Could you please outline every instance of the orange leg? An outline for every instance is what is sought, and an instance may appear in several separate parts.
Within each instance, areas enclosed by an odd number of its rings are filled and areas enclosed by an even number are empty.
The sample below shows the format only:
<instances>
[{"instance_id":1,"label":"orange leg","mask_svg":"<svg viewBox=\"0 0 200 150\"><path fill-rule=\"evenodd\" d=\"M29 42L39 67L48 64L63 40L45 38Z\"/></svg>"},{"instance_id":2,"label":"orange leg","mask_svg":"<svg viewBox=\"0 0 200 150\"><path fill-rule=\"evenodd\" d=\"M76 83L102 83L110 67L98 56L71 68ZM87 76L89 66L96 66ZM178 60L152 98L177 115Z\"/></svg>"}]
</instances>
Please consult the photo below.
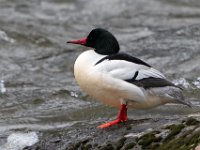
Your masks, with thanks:
<instances>
[{"instance_id":1,"label":"orange leg","mask_svg":"<svg viewBox=\"0 0 200 150\"><path fill-rule=\"evenodd\" d=\"M97 127L102 129L105 128L112 126L116 124L118 124L122 122L126 122L128 120L127 115L127 105L125 104L121 104L120 109L120 111L116 120L109 122L106 123L99 126Z\"/></svg>"}]
</instances>

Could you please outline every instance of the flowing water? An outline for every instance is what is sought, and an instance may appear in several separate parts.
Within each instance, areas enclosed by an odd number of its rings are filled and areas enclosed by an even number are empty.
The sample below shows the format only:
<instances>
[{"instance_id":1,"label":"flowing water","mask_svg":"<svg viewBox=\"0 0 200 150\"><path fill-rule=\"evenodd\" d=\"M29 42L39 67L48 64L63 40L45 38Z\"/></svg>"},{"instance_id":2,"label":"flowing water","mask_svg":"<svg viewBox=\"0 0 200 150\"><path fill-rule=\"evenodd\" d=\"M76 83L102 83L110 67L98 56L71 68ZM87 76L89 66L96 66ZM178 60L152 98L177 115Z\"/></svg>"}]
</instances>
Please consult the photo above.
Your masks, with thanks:
<instances>
[{"instance_id":1,"label":"flowing water","mask_svg":"<svg viewBox=\"0 0 200 150\"><path fill-rule=\"evenodd\" d=\"M73 72L73 65L76 58L81 52L88 48L72 45L67 45L66 41L72 39L77 39L87 35L92 28L99 27L103 27L114 33L119 41L121 49L121 51L127 52L144 60L165 74L173 82L184 87L186 96L194 105L193 109L180 105L167 105L149 110L129 110L129 117L134 119L149 118L170 118L199 115L200 107L200 4L200 0L109 0L65 0L23 0L19 1L7 0L0 0L0 86L1 90L0 99L0 145L5 145L7 137L15 133L32 131L41 137L45 133L47 134L63 127L67 132L77 127L84 128L84 124L92 124L98 121L104 121L115 117L118 110L101 104L101 103L94 101L81 91L74 79Z\"/></svg>"}]
</instances>

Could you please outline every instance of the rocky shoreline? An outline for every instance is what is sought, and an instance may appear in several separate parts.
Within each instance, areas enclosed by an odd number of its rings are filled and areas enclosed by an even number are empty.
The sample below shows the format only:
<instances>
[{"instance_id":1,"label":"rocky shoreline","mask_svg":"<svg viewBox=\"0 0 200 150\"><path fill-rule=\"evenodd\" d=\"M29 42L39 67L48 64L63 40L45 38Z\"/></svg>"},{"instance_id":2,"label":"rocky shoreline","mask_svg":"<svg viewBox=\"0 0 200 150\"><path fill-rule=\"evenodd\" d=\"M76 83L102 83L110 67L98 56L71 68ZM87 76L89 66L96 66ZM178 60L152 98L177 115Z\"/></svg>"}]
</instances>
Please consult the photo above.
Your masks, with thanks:
<instances>
[{"instance_id":1,"label":"rocky shoreline","mask_svg":"<svg viewBox=\"0 0 200 150\"><path fill-rule=\"evenodd\" d=\"M173 119L151 119L135 120L131 120L126 123L115 126L108 129L97 129L96 126L98 124L88 125L82 129L76 129L67 133L64 130L64 129L51 134L51 136L43 137L38 143L33 146L24 148L24 150L99 150L127 150L131 149L136 150L141 150L145 149L152 150L175 150L173 149L186 150L195 149L200 142L200 122L198 119L189 117L190 118L178 119L179 118ZM148 128L150 124L152 128Z\"/></svg>"}]
</instances>

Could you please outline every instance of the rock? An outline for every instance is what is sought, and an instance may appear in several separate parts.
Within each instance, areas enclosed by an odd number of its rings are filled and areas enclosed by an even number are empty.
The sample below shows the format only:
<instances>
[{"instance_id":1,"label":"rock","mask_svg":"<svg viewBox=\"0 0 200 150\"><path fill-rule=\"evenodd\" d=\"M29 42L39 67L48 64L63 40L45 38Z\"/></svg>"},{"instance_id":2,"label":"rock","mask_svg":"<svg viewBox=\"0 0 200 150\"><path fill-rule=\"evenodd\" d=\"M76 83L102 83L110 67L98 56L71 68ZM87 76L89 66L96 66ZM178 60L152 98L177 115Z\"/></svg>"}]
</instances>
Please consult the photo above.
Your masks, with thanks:
<instances>
[{"instance_id":1,"label":"rock","mask_svg":"<svg viewBox=\"0 0 200 150\"><path fill-rule=\"evenodd\" d=\"M119 126L115 126L111 128L102 130L98 130L95 128L90 128L80 129L79 128L80 132L70 132L73 134L77 133L80 136L74 136L74 139L69 140L71 135L65 134L64 135L64 131L58 131L57 135L55 134L51 137L47 137L43 139L38 143L33 146L24 148L24 150L40 150L44 149L49 150L55 149L54 150L60 149L59 150L104 150L127 150L131 149L135 150L139 149L160 150L175 150L173 149L182 150L186 150L195 149L199 148L200 140L200 129L199 124L195 121L195 118L189 118L186 120L177 120L173 124L172 121L166 121L164 122L160 120L158 121L149 120L145 122L144 121L139 123L140 128L137 127L138 122L130 121L129 123L123 124ZM151 121L151 127L145 130L142 128L147 125ZM131 126L131 129L127 131L127 126ZM192 125L189 125L188 122L193 122ZM80 134L84 134L85 138L80 138L83 136ZM158 127L152 128L153 125ZM139 129L140 131L141 134L139 134ZM167 124L172 123L169 125Z\"/></svg>"},{"instance_id":2,"label":"rock","mask_svg":"<svg viewBox=\"0 0 200 150\"><path fill-rule=\"evenodd\" d=\"M144 150L145 149L149 147L150 146L152 145L150 144L157 142L159 142L163 139L159 136L160 137L156 137L156 134L160 133L160 131L153 131L151 132L146 134L140 137L139 136L138 142L139 146L140 144Z\"/></svg>"},{"instance_id":3,"label":"rock","mask_svg":"<svg viewBox=\"0 0 200 150\"><path fill-rule=\"evenodd\" d=\"M123 147L126 140L126 139L127 138L123 137L117 141L116 144L116 150L119 150Z\"/></svg>"},{"instance_id":4,"label":"rock","mask_svg":"<svg viewBox=\"0 0 200 150\"><path fill-rule=\"evenodd\" d=\"M200 121L199 121L195 119L190 117L190 118L187 119L185 124L188 126L195 125L196 125L200 124Z\"/></svg>"},{"instance_id":5,"label":"rock","mask_svg":"<svg viewBox=\"0 0 200 150\"><path fill-rule=\"evenodd\" d=\"M110 143L106 145L101 148L100 150L114 150L114 146L113 148L112 143L111 145Z\"/></svg>"},{"instance_id":6,"label":"rock","mask_svg":"<svg viewBox=\"0 0 200 150\"><path fill-rule=\"evenodd\" d=\"M186 126L184 124L180 124L176 125L178 124L175 124L168 126L165 128L170 130L170 132L166 138L165 137L165 141L173 139L175 135L176 136L179 132L180 134L181 130Z\"/></svg>"},{"instance_id":7,"label":"rock","mask_svg":"<svg viewBox=\"0 0 200 150\"><path fill-rule=\"evenodd\" d=\"M128 143L124 146L124 150L128 150L133 148L136 144L135 142L130 142L132 143Z\"/></svg>"}]
</instances>

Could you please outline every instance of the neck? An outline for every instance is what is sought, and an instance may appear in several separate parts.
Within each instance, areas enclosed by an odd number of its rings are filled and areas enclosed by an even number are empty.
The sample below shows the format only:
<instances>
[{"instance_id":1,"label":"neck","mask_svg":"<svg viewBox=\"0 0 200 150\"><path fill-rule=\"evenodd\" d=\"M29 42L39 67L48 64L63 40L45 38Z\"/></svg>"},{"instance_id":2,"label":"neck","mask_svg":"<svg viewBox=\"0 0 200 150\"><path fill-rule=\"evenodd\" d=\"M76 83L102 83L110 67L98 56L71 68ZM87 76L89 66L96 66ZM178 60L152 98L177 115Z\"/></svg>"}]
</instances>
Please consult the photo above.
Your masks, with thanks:
<instances>
[{"instance_id":1,"label":"neck","mask_svg":"<svg viewBox=\"0 0 200 150\"><path fill-rule=\"evenodd\" d=\"M98 48L94 49L95 52L102 55L110 55L115 54L119 52L119 47L113 47L109 45L106 46L102 48Z\"/></svg>"}]
</instances>

